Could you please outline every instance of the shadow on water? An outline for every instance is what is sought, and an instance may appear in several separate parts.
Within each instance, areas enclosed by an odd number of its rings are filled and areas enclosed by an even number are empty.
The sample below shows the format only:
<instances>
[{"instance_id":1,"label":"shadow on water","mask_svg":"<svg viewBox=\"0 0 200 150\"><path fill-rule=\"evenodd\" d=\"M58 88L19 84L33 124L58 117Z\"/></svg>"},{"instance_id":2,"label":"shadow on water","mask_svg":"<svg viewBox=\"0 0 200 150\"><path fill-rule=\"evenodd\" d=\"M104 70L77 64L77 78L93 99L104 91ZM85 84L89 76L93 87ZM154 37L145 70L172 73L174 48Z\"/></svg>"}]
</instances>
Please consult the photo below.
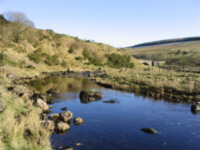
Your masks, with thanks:
<instances>
[{"instance_id":1,"label":"shadow on water","mask_svg":"<svg viewBox=\"0 0 200 150\"><path fill-rule=\"evenodd\" d=\"M130 150L134 149L137 150L175 150L179 149L184 150L199 150L200 144L200 115L195 115L191 113L189 104L177 104L145 98L141 96L137 96L132 93L123 92L104 88L101 87L92 82L82 78L72 78L53 76L35 81L31 84L39 91L44 93L51 88L57 88L61 93L57 96L53 97L55 102L50 114L63 112L62 108L67 107L72 112L74 117L80 117L84 119L85 123L79 126L70 125L71 127L67 133L61 135L54 133L51 137L52 147L55 149L62 147L72 146L76 150L119 150L123 149ZM80 101L79 96L80 91L88 88L94 88L99 90L105 97L101 100L86 104L82 104ZM159 132L153 135L147 134L141 131L142 128L153 128ZM76 146L76 143L81 143L81 146ZM117 101L116 105L112 100ZM111 102L110 104L104 102L106 101Z\"/></svg>"}]
</instances>

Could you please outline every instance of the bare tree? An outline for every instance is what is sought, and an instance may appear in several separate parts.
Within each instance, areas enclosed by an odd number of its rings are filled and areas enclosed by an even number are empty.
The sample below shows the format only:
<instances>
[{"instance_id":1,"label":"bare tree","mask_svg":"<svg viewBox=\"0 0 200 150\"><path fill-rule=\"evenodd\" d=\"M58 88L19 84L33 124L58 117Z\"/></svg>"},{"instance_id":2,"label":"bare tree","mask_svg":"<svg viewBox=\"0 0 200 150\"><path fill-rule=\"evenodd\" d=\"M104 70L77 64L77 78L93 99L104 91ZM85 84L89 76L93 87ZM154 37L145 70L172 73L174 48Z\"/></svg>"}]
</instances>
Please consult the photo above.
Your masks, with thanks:
<instances>
[{"instance_id":1,"label":"bare tree","mask_svg":"<svg viewBox=\"0 0 200 150\"><path fill-rule=\"evenodd\" d=\"M35 26L33 22L27 18L27 17L24 13L20 12L17 12L9 11L5 13L4 12L4 16L8 21L13 22L20 23L26 26L30 27L34 27Z\"/></svg>"}]
</instances>

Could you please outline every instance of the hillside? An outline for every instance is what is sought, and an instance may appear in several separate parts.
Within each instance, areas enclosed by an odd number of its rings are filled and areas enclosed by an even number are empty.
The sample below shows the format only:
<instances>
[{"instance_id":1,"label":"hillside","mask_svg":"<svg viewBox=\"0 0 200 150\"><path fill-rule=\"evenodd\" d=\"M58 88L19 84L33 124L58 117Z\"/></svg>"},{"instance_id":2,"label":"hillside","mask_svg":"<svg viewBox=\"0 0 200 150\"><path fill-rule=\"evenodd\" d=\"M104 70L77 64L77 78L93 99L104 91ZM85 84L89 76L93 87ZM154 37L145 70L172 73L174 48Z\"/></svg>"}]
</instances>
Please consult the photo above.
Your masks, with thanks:
<instances>
[{"instance_id":1,"label":"hillside","mask_svg":"<svg viewBox=\"0 0 200 150\"><path fill-rule=\"evenodd\" d=\"M168 66L172 66L190 68L194 68L198 69L200 65L200 60L199 62L200 54L200 41L198 41L198 38L194 38L193 42L191 39L193 38L189 38L189 41L181 42L172 42L167 44L158 44L159 42L154 42L154 44L152 45L145 44L137 45L133 48L127 48L126 51L127 53L136 57L137 58L148 59L162 61L167 61L168 65ZM162 41L160 42L161 43L162 43Z\"/></svg>"}]
</instances>

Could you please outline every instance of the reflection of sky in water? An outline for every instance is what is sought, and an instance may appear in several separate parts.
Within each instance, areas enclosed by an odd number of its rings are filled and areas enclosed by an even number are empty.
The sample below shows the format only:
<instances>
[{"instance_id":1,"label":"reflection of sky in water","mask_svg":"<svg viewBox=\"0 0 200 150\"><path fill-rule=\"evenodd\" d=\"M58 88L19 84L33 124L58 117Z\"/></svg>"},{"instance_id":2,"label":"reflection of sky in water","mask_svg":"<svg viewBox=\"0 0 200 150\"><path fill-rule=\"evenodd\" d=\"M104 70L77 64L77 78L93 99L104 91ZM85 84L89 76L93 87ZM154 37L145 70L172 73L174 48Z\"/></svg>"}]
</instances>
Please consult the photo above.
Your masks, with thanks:
<instances>
[{"instance_id":1,"label":"reflection of sky in water","mask_svg":"<svg viewBox=\"0 0 200 150\"><path fill-rule=\"evenodd\" d=\"M62 111L61 108L68 107L68 110L73 111L74 117L81 116L85 121L84 125L78 126L79 127L71 125L71 129L66 134L62 135L53 134L51 137L53 147L56 148L60 146L74 146L75 149L86 150L105 150L119 150L126 149L131 150L135 149L144 150L179 150L177 149L186 150L190 149L193 150L199 150L200 144L200 115L195 115L190 112L190 105L186 104L175 104L167 102L151 100L147 98L143 98L142 96L135 96L134 94L101 88L98 89L104 94L104 98L100 101L84 104L80 103L79 94L80 91L84 86L78 85L82 88L71 91L69 90L60 94L59 97L55 97L56 102L51 109L53 113L58 113ZM159 133L155 135L149 135L140 131L141 128L155 128ZM111 100L112 98L120 102L116 104L109 104L101 102L104 100ZM99 87L92 83L84 80L85 88L86 87L94 85L95 89ZM79 147L75 147L78 142L82 143L83 145ZM82 80L79 84L83 84Z\"/></svg>"}]
</instances>

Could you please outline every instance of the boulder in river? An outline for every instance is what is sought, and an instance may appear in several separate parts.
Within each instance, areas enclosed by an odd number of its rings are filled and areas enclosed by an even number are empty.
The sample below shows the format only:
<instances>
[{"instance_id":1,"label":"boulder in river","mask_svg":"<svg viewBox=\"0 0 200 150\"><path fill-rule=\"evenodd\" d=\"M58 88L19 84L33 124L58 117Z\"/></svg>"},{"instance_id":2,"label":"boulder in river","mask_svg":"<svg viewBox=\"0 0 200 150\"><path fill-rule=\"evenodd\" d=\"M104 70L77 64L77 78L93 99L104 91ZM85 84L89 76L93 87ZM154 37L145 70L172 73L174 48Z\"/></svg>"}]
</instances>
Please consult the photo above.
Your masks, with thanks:
<instances>
[{"instance_id":1,"label":"boulder in river","mask_svg":"<svg viewBox=\"0 0 200 150\"><path fill-rule=\"evenodd\" d=\"M116 100L105 100L107 101L103 101L103 103L120 103Z\"/></svg>"},{"instance_id":2,"label":"boulder in river","mask_svg":"<svg viewBox=\"0 0 200 150\"><path fill-rule=\"evenodd\" d=\"M88 102L99 100L103 98L103 94L98 91L99 90L92 89L89 89L81 91L79 96L81 100L81 103L90 103Z\"/></svg>"},{"instance_id":3,"label":"boulder in river","mask_svg":"<svg viewBox=\"0 0 200 150\"><path fill-rule=\"evenodd\" d=\"M60 110L67 110L69 108L65 107Z\"/></svg>"},{"instance_id":4,"label":"boulder in river","mask_svg":"<svg viewBox=\"0 0 200 150\"><path fill-rule=\"evenodd\" d=\"M0 113L4 111L6 109L7 105L6 101L4 99L0 98Z\"/></svg>"},{"instance_id":5,"label":"boulder in river","mask_svg":"<svg viewBox=\"0 0 200 150\"><path fill-rule=\"evenodd\" d=\"M155 134L159 131L154 130L156 129L150 128L142 128L141 131L142 131L149 134Z\"/></svg>"},{"instance_id":6,"label":"boulder in river","mask_svg":"<svg viewBox=\"0 0 200 150\"><path fill-rule=\"evenodd\" d=\"M57 132L60 132L61 133L66 131L70 129L70 128L69 124L68 124L64 122L59 122L57 125Z\"/></svg>"},{"instance_id":7,"label":"boulder in river","mask_svg":"<svg viewBox=\"0 0 200 150\"><path fill-rule=\"evenodd\" d=\"M48 119L55 121L57 121L59 118L59 114L53 114L49 116Z\"/></svg>"},{"instance_id":8,"label":"boulder in river","mask_svg":"<svg viewBox=\"0 0 200 150\"><path fill-rule=\"evenodd\" d=\"M74 118L74 122L73 120L74 125L80 125L84 123L84 120L82 118L78 117Z\"/></svg>"},{"instance_id":9,"label":"boulder in river","mask_svg":"<svg viewBox=\"0 0 200 150\"><path fill-rule=\"evenodd\" d=\"M46 92L47 94L56 95L60 93L59 90L52 88L50 89Z\"/></svg>"},{"instance_id":10,"label":"boulder in river","mask_svg":"<svg viewBox=\"0 0 200 150\"><path fill-rule=\"evenodd\" d=\"M191 107L191 111L194 112L200 112L200 104L196 103L198 104L193 104Z\"/></svg>"},{"instance_id":11,"label":"boulder in river","mask_svg":"<svg viewBox=\"0 0 200 150\"><path fill-rule=\"evenodd\" d=\"M69 111L65 112L59 113L59 120L60 120L67 123L71 122L71 121L73 117L73 113Z\"/></svg>"}]
</instances>

